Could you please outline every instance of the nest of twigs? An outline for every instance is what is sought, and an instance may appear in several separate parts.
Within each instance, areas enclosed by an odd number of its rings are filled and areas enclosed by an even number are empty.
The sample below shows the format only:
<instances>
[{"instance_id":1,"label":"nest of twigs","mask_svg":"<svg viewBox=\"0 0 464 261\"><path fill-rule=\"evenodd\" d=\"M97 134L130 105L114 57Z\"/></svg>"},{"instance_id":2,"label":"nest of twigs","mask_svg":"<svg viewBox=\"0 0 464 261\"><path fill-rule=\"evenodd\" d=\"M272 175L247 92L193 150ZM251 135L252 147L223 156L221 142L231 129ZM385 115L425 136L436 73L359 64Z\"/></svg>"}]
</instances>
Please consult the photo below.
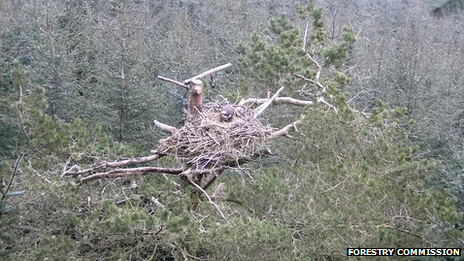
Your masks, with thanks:
<instances>
[{"instance_id":1,"label":"nest of twigs","mask_svg":"<svg viewBox=\"0 0 464 261\"><path fill-rule=\"evenodd\" d=\"M264 125L258 120L253 117L254 111L245 107L239 106L234 106L235 110L235 116L229 121L223 121L220 116L221 104L210 104L204 108L208 108L195 119L186 122L184 126L174 131L170 137L160 140L158 150L161 154L170 155L178 159L185 164L193 166L197 169L202 168L212 168L218 165L237 166L242 162L248 161L266 152L268 147L267 140L273 129Z\"/></svg>"}]
</instances>

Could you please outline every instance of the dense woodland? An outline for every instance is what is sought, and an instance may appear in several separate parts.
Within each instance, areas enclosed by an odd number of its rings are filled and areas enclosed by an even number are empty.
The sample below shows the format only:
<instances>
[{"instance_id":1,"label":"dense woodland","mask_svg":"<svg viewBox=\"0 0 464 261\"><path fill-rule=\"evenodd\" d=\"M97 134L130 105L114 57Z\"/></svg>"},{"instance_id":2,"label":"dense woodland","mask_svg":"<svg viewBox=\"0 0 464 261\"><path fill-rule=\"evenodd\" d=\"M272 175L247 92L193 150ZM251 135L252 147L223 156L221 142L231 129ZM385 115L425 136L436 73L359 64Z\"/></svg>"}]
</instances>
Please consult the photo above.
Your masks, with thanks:
<instances>
[{"instance_id":1,"label":"dense woodland","mask_svg":"<svg viewBox=\"0 0 464 261\"><path fill-rule=\"evenodd\" d=\"M346 247L464 247L464 199L464 63L464 14L454 13L438 19L431 15L433 1L405 0L374 1L368 0L301 1L147 0L9 0L0 2L0 260L346 260ZM161 75L182 81L208 69L231 62L233 66L203 79L205 102L236 103L243 99L270 97L284 86L281 96L314 102L306 106L275 103L258 118L264 125L278 129L297 122L291 132L268 143L269 153L225 170L204 195L194 187L182 188L176 175L153 173L101 179L80 183L80 176L64 176L71 166L93 167L99 164L146 156L169 134L153 125L154 119L174 127L184 126L187 97L184 89L156 78ZM154 167L176 167L177 158L167 156L147 164Z\"/></svg>"}]
</instances>

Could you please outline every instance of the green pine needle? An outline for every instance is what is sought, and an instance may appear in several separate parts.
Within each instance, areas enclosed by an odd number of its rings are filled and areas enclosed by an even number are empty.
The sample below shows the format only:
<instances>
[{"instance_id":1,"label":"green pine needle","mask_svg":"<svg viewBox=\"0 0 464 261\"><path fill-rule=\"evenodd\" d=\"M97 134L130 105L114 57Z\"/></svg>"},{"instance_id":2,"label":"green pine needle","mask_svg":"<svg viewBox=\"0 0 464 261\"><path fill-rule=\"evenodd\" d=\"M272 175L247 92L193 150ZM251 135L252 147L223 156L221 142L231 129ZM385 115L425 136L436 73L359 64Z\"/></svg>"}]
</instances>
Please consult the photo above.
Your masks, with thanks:
<instances>
[{"instance_id":1,"label":"green pine needle","mask_svg":"<svg viewBox=\"0 0 464 261\"><path fill-rule=\"evenodd\" d=\"M442 17L457 13L460 11L464 10L464 0L447 0L437 5L432 9L431 13L434 17L438 18L442 18Z\"/></svg>"}]
</instances>

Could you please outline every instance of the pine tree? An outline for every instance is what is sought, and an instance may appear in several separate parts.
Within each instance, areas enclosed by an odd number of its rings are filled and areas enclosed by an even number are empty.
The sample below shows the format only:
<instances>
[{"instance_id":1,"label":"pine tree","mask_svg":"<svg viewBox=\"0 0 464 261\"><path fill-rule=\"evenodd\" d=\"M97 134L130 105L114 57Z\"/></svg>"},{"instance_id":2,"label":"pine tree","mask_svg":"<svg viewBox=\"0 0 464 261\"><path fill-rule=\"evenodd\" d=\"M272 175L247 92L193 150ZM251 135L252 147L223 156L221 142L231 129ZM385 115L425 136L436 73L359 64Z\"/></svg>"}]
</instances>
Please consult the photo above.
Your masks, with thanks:
<instances>
[{"instance_id":1,"label":"pine tree","mask_svg":"<svg viewBox=\"0 0 464 261\"><path fill-rule=\"evenodd\" d=\"M442 1L442 3L438 4L435 5L431 12L433 16L439 18L460 12L464 9L464 1L462 0L445 0L447 1Z\"/></svg>"},{"instance_id":2,"label":"pine tree","mask_svg":"<svg viewBox=\"0 0 464 261\"><path fill-rule=\"evenodd\" d=\"M402 246L453 246L456 235L452 236L442 231L453 230L454 225L460 218L449 191L437 192L426 188L425 180L433 170L434 164L427 160L414 160L418 148L410 144L405 134L412 123L405 115L405 108L390 109L388 105L379 101L369 114L358 112L347 105L343 88L350 80L342 71L354 40L353 31L346 27L340 39L326 39L321 9L298 7L304 18L312 17L312 34L307 37L295 27L284 15L273 21L268 31L262 36L255 34L250 44L240 46L240 68L245 76L240 85L245 92L258 93L283 85L295 95L315 95L318 90L336 110L326 104L320 103L303 111L294 111L290 114L279 108L268 118L276 123L294 117L303 119L293 140L280 140L275 149L285 160L281 162L264 162L262 168L245 184L231 178L229 200L238 203L251 213L251 217L262 220L272 220L278 226L287 227L292 234L294 259L311 258L323 260L345 260L347 247L379 247L383 245ZM436 211L438 220L431 219L428 213L429 209ZM322 80L317 85L316 76Z\"/></svg>"}]
</instances>

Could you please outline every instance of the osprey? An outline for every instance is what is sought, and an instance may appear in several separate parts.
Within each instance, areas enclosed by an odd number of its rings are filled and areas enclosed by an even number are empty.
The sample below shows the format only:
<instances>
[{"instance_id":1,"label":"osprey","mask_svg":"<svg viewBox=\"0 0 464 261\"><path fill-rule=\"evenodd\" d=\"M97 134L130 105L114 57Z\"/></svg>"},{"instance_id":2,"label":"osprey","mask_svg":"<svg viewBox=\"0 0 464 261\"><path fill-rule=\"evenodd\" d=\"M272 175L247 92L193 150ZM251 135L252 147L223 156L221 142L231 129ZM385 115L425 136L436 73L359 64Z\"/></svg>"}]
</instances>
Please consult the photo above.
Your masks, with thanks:
<instances>
[{"instance_id":1,"label":"osprey","mask_svg":"<svg viewBox=\"0 0 464 261\"><path fill-rule=\"evenodd\" d=\"M223 107L220 114L223 121L230 121L234 115L235 114L235 110L233 106L229 105L227 105Z\"/></svg>"}]
</instances>

